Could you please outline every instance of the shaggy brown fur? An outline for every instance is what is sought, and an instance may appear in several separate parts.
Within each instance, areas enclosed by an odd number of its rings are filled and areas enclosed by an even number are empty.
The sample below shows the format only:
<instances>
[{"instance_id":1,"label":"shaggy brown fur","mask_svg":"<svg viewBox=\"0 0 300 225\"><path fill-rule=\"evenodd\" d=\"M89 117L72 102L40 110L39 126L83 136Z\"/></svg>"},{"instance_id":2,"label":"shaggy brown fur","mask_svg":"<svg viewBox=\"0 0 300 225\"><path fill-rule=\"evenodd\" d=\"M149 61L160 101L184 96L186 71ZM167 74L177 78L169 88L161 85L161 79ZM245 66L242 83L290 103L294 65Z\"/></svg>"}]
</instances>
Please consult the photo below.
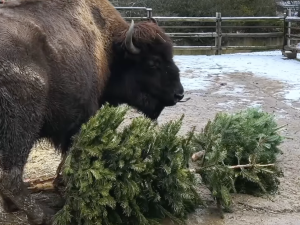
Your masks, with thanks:
<instances>
[{"instance_id":1,"label":"shaggy brown fur","mask_svg":"<svg viewBox=\"0 0 300 225\"><path fill-rule=\"evenodd\" d=\"M108 0L16 0L3 4L0 8L0 149L0 195L4 200L4 206L7 211L23 210L32 224L51 224L51 216L54 212L37 204L27 192L22 180L23 169L33 144L41 138L48 138L64 156L69 149L73 135L77 133L83 123L92 117L105 101L115 105L126 103L136 108L152 119L156 119L164 108L176 104L183 96L183 88L180 82L179 71L172 58L172 42L154 22L142 22L135 25L132 40L135 47L140 49L139 54L134 53L130 48L123 46L129 26Z\"/></svg>"}]
</instances>

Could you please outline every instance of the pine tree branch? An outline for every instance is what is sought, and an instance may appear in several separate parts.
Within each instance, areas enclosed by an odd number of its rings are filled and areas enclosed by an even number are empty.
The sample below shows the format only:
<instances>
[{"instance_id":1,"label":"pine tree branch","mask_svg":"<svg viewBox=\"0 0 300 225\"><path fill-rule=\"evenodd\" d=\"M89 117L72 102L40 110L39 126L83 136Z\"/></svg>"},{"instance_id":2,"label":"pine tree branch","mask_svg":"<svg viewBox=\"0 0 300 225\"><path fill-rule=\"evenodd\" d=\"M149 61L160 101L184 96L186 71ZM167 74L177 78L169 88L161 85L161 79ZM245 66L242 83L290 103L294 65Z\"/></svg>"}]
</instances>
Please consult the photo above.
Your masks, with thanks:
<instances>
[{"instance_id":1,"label":"pine tree branch","mask_svg":"<svg viewBox=\"0 0 300 225\"><path fill-rule=\"evenodd\" d=\"M200 151L196 153L195 152L192 156L192 161L194 162L199 160L202 159L205 154L205 151L203 150L201 151Z\"/></svg>"},{"instance_id":2,"label":"pine tree branch","mask_svg":"<svg viewBox=\"0 0 300 225\"><path fill-rule=\"evenodd\" d=\"M259 167L271 167L276 165L274 164L248 164L244 165L240 165L230 166L227 168L233 169L244 168Z\"/></svg>"},{"instance_id":3,"label":"pine tree branch","mask_svg":"<svg viewBox=\"0 0 300 225\"><path fill-rule=\"evenodd\" d=\"M34 179L29 179L25 180L25 185L26 183L27 188L29 191L34 193L42 191L45 192L55 192L56 190L56 189L53 182L55 181L56 176L54 176L48 177L45 176Z\"/></svg>"},{"instance_id":4,"label":"pine tree branch","mask_svg":"<svg viewBox=\"0 0 300 225\"><path fill-rule=\"evenodd\" d=\"M229 169L236 169L245 168L260 167L271 167L276 165L274 164L246 164L244 165L238 165L232 166L228 166ZM190 169L190 172L195 173L200 173L203 169L204 167L200 168L194 169Z\"/></svg>"},{"instance_id":5,"label":"pine tree branch","mask_svg":"<svg viewBox=\"0 0 300 225\"><path fill-rule=\"evenodd\" d=\"M191 98L189 96L188 98L178 101L181 102L186 102L190 100Z\"/></svg>"}]
</instances>

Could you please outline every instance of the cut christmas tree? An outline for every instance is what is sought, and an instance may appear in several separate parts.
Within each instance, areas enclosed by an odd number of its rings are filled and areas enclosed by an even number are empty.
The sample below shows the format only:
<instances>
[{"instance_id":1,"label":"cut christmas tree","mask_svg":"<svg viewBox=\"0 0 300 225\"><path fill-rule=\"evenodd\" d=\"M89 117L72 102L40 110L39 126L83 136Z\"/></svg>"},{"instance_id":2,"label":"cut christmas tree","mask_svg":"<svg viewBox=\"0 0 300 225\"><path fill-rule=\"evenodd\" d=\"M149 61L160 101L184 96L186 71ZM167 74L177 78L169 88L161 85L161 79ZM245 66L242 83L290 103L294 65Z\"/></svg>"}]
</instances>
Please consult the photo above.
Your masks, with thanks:
<instances>
[{"instance_id":1,"label":"cut christmas tree","mask_svg":"<svg viewBox=\"0 0 300 225\"><path fill-rule=\"evenodd\" d=\"M198 184L195 179L194 172L200 174L204 183L210 190L223 216L222 208L229 211L232 204L231 193L243 193L255 195L274 194L278 191L279 179L283 174L277 163L277 157L281 152L279 145L285 140L279 133L280 128L272 115L255 108L244 110L234 114L224 113L218 113L213 120L208 122L202 132L195 134L193 130L183 137L178 134L181 127L183 117L176 121L171 121L160 126L144 117L135 118L125 127L123 123L128 107L112 107L106 105L82 127L81 132L74 137L74 143L63 167L63 187L66 203L56 216L54 224L61 225L77 224L81 225L140 224L159 224L162 219L169 218L177 224L184 224L187 214L194 211L202 202L196 190ZM51 190L49 184L50 178L30 182L32 192L43 186ZM192 155L192 161L199 161L196 169L189 169L189 160Z\"/></svg>"},{"instance_id":2,"label":"cut christmas tree","mask_svg":"<svg viewBox=\"0 0 300 225\"><path fill-rule=\"evenodd\" d=\"M143 117L134 118L129 126L119 129L127 111L128 107L111 107L106 105L82 127L80 133L74 137L74 143L63 168L63 175L65 187L65 195L66 203L56 216L54 224L61 225L75 224L80 225L107 225L126 224L134 225L159 224L162 219L169 218L178 224L182 224L188 212L193 211L201 202L198 194L195 189L196 185L195 178L188 168L188 162L192 153L191 140L193 136L193 131L184 137L178 135L182 120L172 121L161 126Z\"/></svg>"},{"instance_id":3,"label":"cut christmas tree","mask_svg":"<svg viewBox=\"0 0 300 225\"><path fill-rule=\"evenodd\" d=\"M193 144L197 152L192 156L193 161L199 161L199 168L193 170L201 175L204 183L210 190L217 203L221 211L222 205L225 210L229 211L232 201L230 193L245 193L254 195L269 194L273 194L277 192L279 183L279 177L283 175L282 171L277 164L277 155L282 151L278 148L284 138L279 134L279 130L283 127L278 127L273 115L267 113L255 108L249 108L234 114L223 113L218 113L215 117L213 121L209 121L201 133L195 135L193 139Z\"/></svg>"}]
</instances>

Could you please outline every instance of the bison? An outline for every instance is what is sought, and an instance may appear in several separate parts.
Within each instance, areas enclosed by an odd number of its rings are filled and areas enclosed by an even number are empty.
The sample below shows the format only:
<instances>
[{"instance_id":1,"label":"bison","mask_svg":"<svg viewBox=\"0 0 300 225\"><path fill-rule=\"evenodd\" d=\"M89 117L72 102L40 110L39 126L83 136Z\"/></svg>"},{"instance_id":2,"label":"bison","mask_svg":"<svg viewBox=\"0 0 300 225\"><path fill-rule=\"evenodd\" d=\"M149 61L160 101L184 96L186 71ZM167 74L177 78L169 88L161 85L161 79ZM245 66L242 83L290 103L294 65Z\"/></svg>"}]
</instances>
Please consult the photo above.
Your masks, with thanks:
<instances>
[{"instance_id":1,"label":"bison","mask_svg":"<svg viewBox=\"0 0 300 225\"><path fill-rule=\"evenodd\" d=\"M0 194L3 199L5 211L24 210L31 224L51 224L51 219L54 212L34 200L27 191L22 180L23 170L31 149L36 142L43 138L47 138L62 155L67 153L71 144L72 136L78 132L82 124L88 121L105 102L115 105L122 104L127 104L137 109L153 120L157 118L165 107L174 105L183 98L184 90L180 81L179 70L173 60L172 41L154 21L145 21L134 24L126 22L108 0L45 0L41 1L23 0L16 4L3 4L0 8L0 163Z\"/></svg>"}]
</instances>

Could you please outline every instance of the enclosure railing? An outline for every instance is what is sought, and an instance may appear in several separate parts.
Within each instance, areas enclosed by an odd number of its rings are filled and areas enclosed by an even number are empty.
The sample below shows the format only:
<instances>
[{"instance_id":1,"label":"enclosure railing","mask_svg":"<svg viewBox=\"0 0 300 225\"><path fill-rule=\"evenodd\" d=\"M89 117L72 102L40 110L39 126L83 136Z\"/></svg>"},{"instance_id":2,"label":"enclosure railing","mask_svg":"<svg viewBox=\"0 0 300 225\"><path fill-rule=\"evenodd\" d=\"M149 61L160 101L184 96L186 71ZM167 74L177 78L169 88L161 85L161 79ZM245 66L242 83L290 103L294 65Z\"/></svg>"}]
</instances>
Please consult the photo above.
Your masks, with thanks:
<instances>
[{"instance_id":1,"label":"enclosure railing","mask_svg":"<svg viewBox=\"0 0 300 225\"><path fill-rule=\"evenodd\" d=\"M299 53L300 51L300 46L298 45L298 41L300 41L300 35L298 34L293 34L292 30L293 31L299 31L296 33L299 33L300 29L300 27L294 27L292 26L294 22L295 23L300 22L300 17L292 17L291 14L291 9L288 9L287 13L285 13L284 18L284 39L283 50L291 51L293 53L292 54L291 58L295 58L298 51Z\"/></svg>"},{"instance_id":2,"label":"enclosure railing","mask_svg":"<svg viewBox=\"0 0 300 225\"><path fill-rule=\"evenodd\" d=\"M130 9L143 9L147 12L147 16L135 17L123 17L127 20L145 20L151 17L160 22L190 22L215 23L215 26L161 26L164 28L177 28L181 29L190 28L188 29L197 28L211 28L215 30L212 32L186 32L174 33L176 32L167 33L170 37L177 38L215 38L215 44L211 46L174 46L174 49L193 50L214 50L217 55L222 54L222 50L274 50L281 49L283 53L286 51L291 51L296 55L300 48L290 42L300 40L300 35L295 35L291 33L292 28L292 22L300 22L300 17L291 17L291 10L284 14L284 16L270 17L222 17L221 13L217 12L215 17L164 17L156 16L152 17L152 9L144 7L117 7L115 8ZM277 45L257 46L222 46L222 37L239 38L251 37L256 38L270 38L279 37L283 39L283 44ZM250 33L222 33L225 28L280 28L284 31L280 32ZM272 26L268 25L256 26L239 26L235 25L229 26L224 26L221 22L244 22L247 21L257 21L261 22L274 21L281 21L282 26Z\"/></svg>"}]
</instances>

